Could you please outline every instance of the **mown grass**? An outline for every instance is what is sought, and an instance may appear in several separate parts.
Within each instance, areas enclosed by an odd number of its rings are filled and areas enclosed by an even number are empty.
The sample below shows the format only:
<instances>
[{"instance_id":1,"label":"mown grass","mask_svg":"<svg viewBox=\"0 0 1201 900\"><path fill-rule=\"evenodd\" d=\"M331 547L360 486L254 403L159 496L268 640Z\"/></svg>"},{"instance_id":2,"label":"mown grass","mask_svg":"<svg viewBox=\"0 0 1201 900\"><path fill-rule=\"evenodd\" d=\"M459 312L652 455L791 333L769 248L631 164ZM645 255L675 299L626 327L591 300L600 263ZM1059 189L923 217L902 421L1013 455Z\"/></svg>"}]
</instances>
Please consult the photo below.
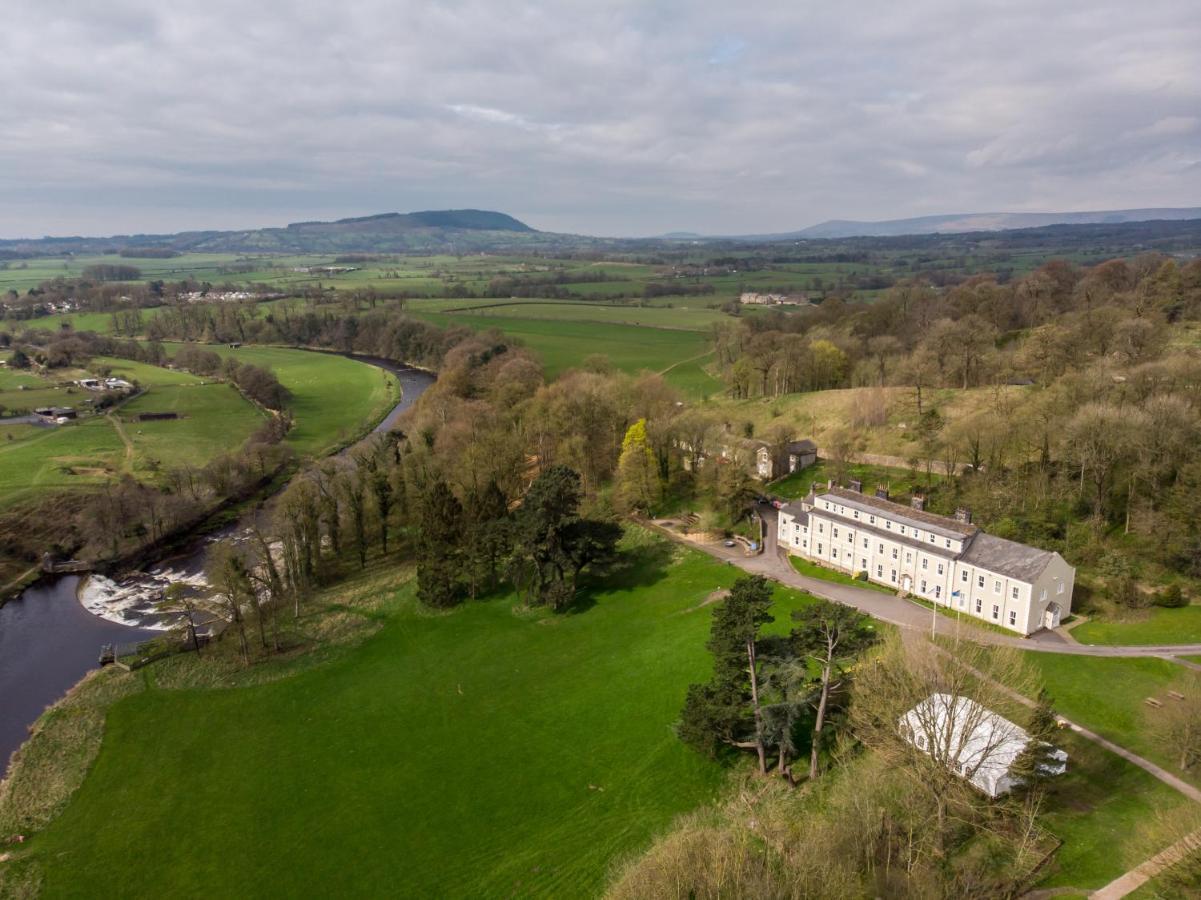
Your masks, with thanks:
<instances>
[{"instance_id":1,"label":"mown grass","mask_svg":"<svg viewBox=\"0 0 1201 900\"><path fill-rule=\"evenodd\" d=\"M1155 608L1136 614L1126 620L1104 620L1092 619L1073 628L1071 634L1082 643L1106 645L1141 644L1186 644L1201 643L1201 604L1175 609Z\"/></svg>"},{"instance_id":2,"label":"mown grass","mask_svg":"<svg viewBox=\"0 0 1201 900\"><path fill-rule=\"evenodd\" d=\"M877 487L887 488L894 497L902 499L927 482L924 471L915 476L911 470L884 466L856 463L847 466L843 486L852 479L862 481L864 494L872 495ZM820 459L813 465L797 471L772 483L769 488L772 494L789 499L796 499L807 495L814 483L824 488L828 480L835 477L835 465L828 460ZM928 481L936 483L942 480L941 476L933 473Z\"/></svg>"},{"instance_id":3,"label":"mown grass","mask_svg":"<svg viewBox=\"0 0 1201 900\"><path fill-rule=\"evenodd\" d=\"M1143 702L1150 696L1168 704L1167 691L1180 689L1191 674L1184 666L1162 659L1149 657L1109 658L1025 651L1026 658L1040 672L1053 701L1055 709L1069 719L1189 780L1198 781L1201 773L1182 773L1177 769L1174 755L1158 746L1148 727L1156 712Z\"/></svg>"},{"instance_id":4,"label":"mown grass","mask_svg":"<svg viewBox=\"0 0 1201 900\"><path fill-rule=\"evenodd\" d=\"M123 421L122 430L134 448L134 468L137 474L151 478L162 469L207 460L239 448L265 421L265 414L246 400L228 383L203 384L154 388L123 406L117 414ZM174 412L181 417L175 420L137 421L138 414Z\"/></svg>"},{"instance_id":5,"label":"mown grass","mask_svg":"<svg viewBox=\"0 0 1201 900\"><path fill-rule=\"evenodd\" d=\"M420 611L408 586L391 594L382 606L383 628L358 648L327 664L272 683L224 690L146 690L113 706L99 759L69 808L29 846L42 866L48 896L86 892L96 872L121 896L209 895L268 896L317 894L431 896L582 896L600 891L611 859L641 847L676 815L714 797L723 769L683 747L671 730L688 684L706 675L710 593L731 583L738 572L697 553L653 541L637 549L636 565L593 589L577 611L564 617L525 612L504 596L434 616ZM803 594L778 590L777 626L785 629Z\"/></svg>"}]
</instances>

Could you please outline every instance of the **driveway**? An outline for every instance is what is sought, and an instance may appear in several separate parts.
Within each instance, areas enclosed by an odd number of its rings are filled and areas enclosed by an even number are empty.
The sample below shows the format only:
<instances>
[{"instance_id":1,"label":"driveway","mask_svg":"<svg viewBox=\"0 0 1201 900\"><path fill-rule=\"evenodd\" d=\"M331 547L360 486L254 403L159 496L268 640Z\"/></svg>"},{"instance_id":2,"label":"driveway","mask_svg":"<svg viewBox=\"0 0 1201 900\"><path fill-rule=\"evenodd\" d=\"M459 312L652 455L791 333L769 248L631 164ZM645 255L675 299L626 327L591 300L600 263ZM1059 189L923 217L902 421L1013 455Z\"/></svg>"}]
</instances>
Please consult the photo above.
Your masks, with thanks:
<instances>
[{"instance_id":1,"label":"driveway","mask_svg":"<svg viewBox=\"0 0 1201 900\"><path fill-rule=\"evenodd\" d=\"M802 575L792 567L777 540L778 510L761 504L757 508L766 525L764 553L754 556L745 556L741 548L726 548L719 543L701 543L689 541L667 528L656 526L666 536L732 564L752 574L760 575L819 597L851 606L877 619L901 627L968 639L981 643L1000 646L1011 646L1024 650L1084 656L1113 657L1154 657L1171 658L1177 655L1201 655L1201 644L1141 646L1102 646L1071 643L1052 631L1041 631L1027 638L1009 636L976 626L966 617L962 622L894 595Z\"/></svg>"}]
</instances>

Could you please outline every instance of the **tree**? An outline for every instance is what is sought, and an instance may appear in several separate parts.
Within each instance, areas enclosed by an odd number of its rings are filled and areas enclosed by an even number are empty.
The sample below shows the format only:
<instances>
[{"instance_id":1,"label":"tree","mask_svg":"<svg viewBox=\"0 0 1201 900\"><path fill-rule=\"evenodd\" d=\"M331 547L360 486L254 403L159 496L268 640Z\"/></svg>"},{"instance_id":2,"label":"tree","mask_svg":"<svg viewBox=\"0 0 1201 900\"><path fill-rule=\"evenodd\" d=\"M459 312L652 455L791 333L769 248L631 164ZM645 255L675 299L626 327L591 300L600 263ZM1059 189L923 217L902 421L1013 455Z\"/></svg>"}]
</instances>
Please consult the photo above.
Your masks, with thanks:
<instances>
[{"instance_id":1,"label":"tree","mask_svg":"<svg viewBox=\"0 0 1201 900\"><path fill-rule=\"evenodd\" d=\"M156 605L156 609L161 612L178 614L182 616L187 625L185 637L190 638L194 650L199 656L201 649L195 623L195 615L199 608L195 598L190 592L189 585L179 582L174 582L168 586L162 599Z\"/></svg>"},{"instance_id":2,"label":"tree","mask_svg":"<svg viewBox=\"0 0 1201 900\"><path fill-rule=\"evenodd\" d=\"M224 610L228 622L235 627L239 638L239 646L243 661L248 666L250 662L250 653L247 639L243 609L245 604L251 601L254 593L249 567L241 551L229 543L222 542L214 545L209 551L206 568L209 582L218 593L217 598Z\"/></svg>"},{"instance_id":3,"label":"tree","mask_svg":"<svg viewBox=\"0 0 1201 900\"><path fill-rule=\"evenodd\" d=\"M759 696L760 676L757 644L761 627L771 620L772 590L764 577L740 577L714 612L707 648L713 657L714 673L708 683L690 685L678 729L679 737L692 747L714 757L723 745L754 750L757 754L760 774L766 774L765 724Z\"/></svg>"},{"instance_id":4,"label":"tree","mask_svg":"<svg viewBox=\"0 0 1201 900\"><path fill-rule=\"evenodd\" d=\"M819 758L823 747L823 731L831 698L844 687L846 668L860 653L877 640L877 635L868 618L851 607L825 600L820 600L793 613L793 620L799 625L791 632L791 639L798 654L813 661L818 668L820 682L812 742L809 775L810 779L817 778Z\"/></svg>"},{"instance_id":5,"label":"tree","mask_svg":"<svg viewBox=\"0 0 1201 900\"><path fill-rule=\"evenodd\" d=\"M462 589L461 554L459 543L463 528L463 509L445 481L438 479L429 486L422 496L418 516L418 537L417 596L422 603L435 608L447 608L460 602Z\"/></svg>"},{"instance_id":6,"label":"tree","mask_svg":"<svg viewBox=\"0 0 1201 900\"><path fill-rule=\"evenodd\" d=\"M1159 745L1176 759L1178 767L1183 771L1187 771L1196 763L1201 762L1201 678L1193 674L1178 692L1184 696L1182 700L1170 699L1160 708L1147 710L1145 714L1148 730Z\"/></svg>"},{"instance_id":7,"label":"tree","mask_svg":"<svg viewBox=\"0 0 1201 900\"><path fill-rule=\"evenodd\" d=\"M29 357L21 348L16 348L11 355L8 362L9 366L15 369L28 369L31 364Z\"/></svg>"},{"instance_id":8,"label":"tree","mask_svg":"<svg viewBox=\"0 0 1201 900\"><path fill-rule=\"evenodd\" d=\"M490 589L496 585L499 562L508 551L509 537L508 504L496 481L490 481L481 492L469 492L465 506L466 531L464 542L465 569L470 597L475 599L480 588Z\"/></svg>"},{"instance_id":9,"label":"tree","mask_svg":"<svg viewBox=\"0 0 1201 900\"><path fill-rule=\"evenodd\" d=\"M616 474L616 496L619 508L625 511L649 513L661 495L661 484L654 456L648 444L646 419L639 419L629 427L623 441Z\"/></svg>"},{"instance_id":10,"label":"tree","mask_svg":"<svg viewBox=\"0 0 1201 900\"><path fill-rule=\"evenodd\" d=\"M512 520L513 545L510 560L510 571L517 586L530 605L546 605L556 610L564 609L574 599L578 577L586 567L603 565L614 558L621 530L618 524L581 518L577 513L583 490L579 474L564 465L554 465L544 470L531 485Z\"/></svg>"}]
</instances>

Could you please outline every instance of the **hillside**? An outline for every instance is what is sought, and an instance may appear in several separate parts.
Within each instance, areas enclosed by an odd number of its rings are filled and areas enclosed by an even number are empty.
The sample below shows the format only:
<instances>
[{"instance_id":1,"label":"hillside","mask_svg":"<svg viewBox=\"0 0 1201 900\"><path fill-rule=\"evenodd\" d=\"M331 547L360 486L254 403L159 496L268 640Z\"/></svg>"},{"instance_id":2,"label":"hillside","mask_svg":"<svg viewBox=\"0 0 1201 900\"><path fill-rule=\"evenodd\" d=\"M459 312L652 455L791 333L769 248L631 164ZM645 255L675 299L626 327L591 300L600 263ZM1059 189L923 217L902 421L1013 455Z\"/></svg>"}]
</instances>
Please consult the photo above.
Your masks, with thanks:
<instances>
[{"instance_id":1,"label":"hillside","mask_svg":"<svg viewBox=\"0 0 1201 900\"><path fill-rule=\"evenodd\" d=\"M281 227L232 231L193 231L174 234L152 234L0 240L0 258L57 254L105 253L154 249L162 251L224 253L257 252L302 253L377 252L451 252L487 249L526 248L568 237L541 233L513 217L496 211L464 209L381 214L326 222L314 221L294 223Z\"/></svg>"},{"instance_id":2,"label":"hillside","mask_svg":"<svg viewBox=\"0 0 1201 900\"><path fill-rule=\"evenodd\" d=\"M1080 212L1012 213L1007 212L939 215L878 221L830 220L781 237L824 238L840 238L860 236L886 236L928 234L944 234L1033 228L1052 225L1116 224L1134 222L1195 219L1201 218L1201 208L1157 208Z\"/></svg>"}]
</instances>

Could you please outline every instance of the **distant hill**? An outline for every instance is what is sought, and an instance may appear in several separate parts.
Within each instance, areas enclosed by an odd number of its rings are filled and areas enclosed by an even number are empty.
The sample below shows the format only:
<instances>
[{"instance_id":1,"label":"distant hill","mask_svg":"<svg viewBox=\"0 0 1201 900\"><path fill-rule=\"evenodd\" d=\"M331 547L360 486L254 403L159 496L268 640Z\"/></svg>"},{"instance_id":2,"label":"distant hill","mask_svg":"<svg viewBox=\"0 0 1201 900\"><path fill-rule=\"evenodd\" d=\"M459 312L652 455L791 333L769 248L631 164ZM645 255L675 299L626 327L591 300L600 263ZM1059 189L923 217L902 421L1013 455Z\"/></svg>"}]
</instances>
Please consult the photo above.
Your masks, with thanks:
<instances>
[{"instance_id":1,"label":"distant hill","mask_svg":"<svg viewBox=\"0 0 1201 900\"><path fill-rule=\"evenodd\" d=\"M265 252L294 253L385 252L463 252L539 245L560 236L539 232L508 214L488 210L460 209L381 214L326 222L315 221L294 223L281 228L268 228L237 231L205 231L153 235L145 234L104 237L82 237L0 240L0 256L114 252L122 250L158 248L180 252Z\"/></svg>"},{"instance_id":2,"label":"distant hill","mask_svg":"<svg viewBox=\"0 0 1201 900\"><path fill-rule=\"evenodd\" d=\"M1191 208L1160 208L1060 213L987 213L939 215L871 222L847 220L830 220L795 232L761 237L775 239L801 238L823 239L865 236L885 236L982 232L1041 227L1053 225L1108 224L1162 220L1201 219L1201 207Z\"/></svg>"}]
</instances>

